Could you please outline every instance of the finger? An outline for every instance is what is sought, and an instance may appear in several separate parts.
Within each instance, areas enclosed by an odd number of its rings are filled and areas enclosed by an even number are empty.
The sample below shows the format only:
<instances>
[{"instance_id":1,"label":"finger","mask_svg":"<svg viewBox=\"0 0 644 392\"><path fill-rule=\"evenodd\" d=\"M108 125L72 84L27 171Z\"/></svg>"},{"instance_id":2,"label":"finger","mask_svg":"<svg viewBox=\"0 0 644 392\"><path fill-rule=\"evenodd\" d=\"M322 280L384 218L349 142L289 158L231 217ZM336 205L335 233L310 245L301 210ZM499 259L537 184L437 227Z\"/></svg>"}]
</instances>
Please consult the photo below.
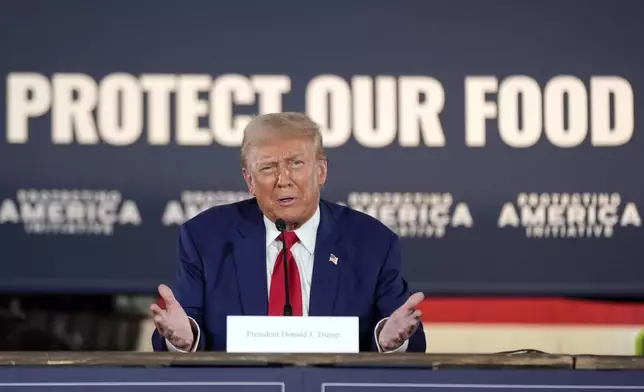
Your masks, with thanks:
<instances>
[{"instance_id":1,"label":"finger","mask_svg":"<svg viewBox=\"0 0 644 392\"><path fill-rule=\"evenodd\" d=\"M153 321L156 327L164 327L168 324L167 323L165 319L166 318L161 315L154 315L153 317Z\"/></svg>"},{"instance_id":2,"label":"finger","mask_svg":"<svg viewBox=\"0 0 644 392\"><path fill-rule=\"evenodd\" d=\"M407 338L408 338L417 330L420 323L419 321L411 321L404 327L406 339Z\"/></svg>"},{"instance_id":3,"label":"finger","mask_svg":"<svg viewBox=\"0 0 644 392\"><path fill-rule=\"evenodd\" d=\"M403 320L403 324L406 326L410 326L419 324L421 321L421 317L414 312L413 314Z\"/></svg>"},{"instance_id":4,"label":"finger","mask_svg":"<svg viewBox=\"0 0 644 392\"><path fill-rule=\"evenodd\" d=\"M159 307L156 303L154 303L150 305L150 309L154 315L152 316L157 315L161 316L165 315L165 311Z\"/></svg>"},{"instance_id":5,"label":"finger","mask_svg":"<svg viewBox=\"0 0 644 392\"><path fill-rule=\"evenodd\" d=\"M158 289L159 294L165 302L167 306L172 304L176 302L176 300L172 291L168 286L164 284L159 284Z\"/></svg>"},{"instance_id":6,"label":"finger","mask_svg":"<svg viewBox=\"0 0 644 392\"><path fill-rule=\"evenodd\" d=\"M416 309L406 318L409 320L411 320L420 321L421 319L422 312L420 310Z\"/></svg>"},{"instance_id":7,"label":"finger","mask_svg":"<svg viewBox=\"0 0 644 392\"><path fill-rule=\"evenodd\" d=\"M417 292L410 296L404 304L405 308L409 309L417 307L424 299L425 298L424 293L420 292Z\"/></svg>"},{"instance_id":8,"label":"finger","mask_svg":"<svg viewBox=\"0 0 644 392\"><path fill-rule=\"evenodd\" d=\"M421 322L421 315L420 311L416 310L414 310L411 314L399 318L397 324L400 328L406 329Z\"/></svg>"},{"instance_id":9,"label":"finger","mask_svg":"<svg viewBox=\"0 0 644 392\"><path fill-rule=\"evenodd\" d=\"M153 322L156 329L158 330L159 334L165 337L166 333L166 329L161 317L160 316L156 316L154 317L153 318Z\"/></svg>"},{"instance_id":10,"label":"finger","mask_svg":"<svg viewBox=\"0 0 644 392\"><path fill-rule=\"evenodd\" d=\"M408 339L414 334L418 327L420 323L420 321L414 318L407 320L404 327L403 327L398 330L400 340L406 340Z\"/></svg>"},{"instance_id":11,"label":"finger","mask_svg":"<svg viewBox=\"0 0 644 392\"><path fill-rule=\"evenodd\" d=\"M405 318L412 315L416 311L415 307L419 305L423 301L425 297L422 292L417 292L410 296L404 304L394 311L390 317L398 319L399 318Z\"/></svg>"},{"instance_id":12,"label":"finger","mask_svg":"<svg viewBox=\"0 0 644 392\"><path fill-rule=\"evenodd\" d=\"M416 331L418 328L418 324L416 324L412 326L406 331L406 334L407 338L411 337Z\"/></svg>"},{"instance_id":13,"label":"finger","mask_svg":"<svg viewBox=\"0 0 644 392\"><path fill-rule=\"evenodd\" d=\"M411 317L407 319L406 322L407 325L416 325L422 322L420 317Z\"/></svg>"}]
</instances>

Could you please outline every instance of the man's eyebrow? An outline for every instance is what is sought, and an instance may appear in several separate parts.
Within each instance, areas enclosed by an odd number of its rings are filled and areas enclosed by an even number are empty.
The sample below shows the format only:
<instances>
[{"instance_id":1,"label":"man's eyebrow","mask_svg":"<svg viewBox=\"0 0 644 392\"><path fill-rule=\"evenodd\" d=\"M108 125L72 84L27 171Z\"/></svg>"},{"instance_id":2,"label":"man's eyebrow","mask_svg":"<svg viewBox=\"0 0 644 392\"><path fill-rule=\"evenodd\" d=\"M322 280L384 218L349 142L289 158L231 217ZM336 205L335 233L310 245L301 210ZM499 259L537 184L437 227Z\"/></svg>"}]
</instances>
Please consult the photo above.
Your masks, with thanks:
<instances>
[{"instance_id":1,"label":"man's eyebrow","mask_svg":"<svg viewBox=\"0 0 644 392\"><path fill-rule=\"evenodd\" d=\"M262 156L257 159L257 165L276 164L280 159L281 158L277 158L268 156ZM284 155L283 158L289 161L291 161L295 159L302 159L302 158L304 154L302 153L296 153L292 155Z\"/></svg>"},{"instance_id":2,"label":"man's eyebrow","mask_svg":"<svg viewBox=\"0 0 644 392\"><path fill-rule=\"evenodd\" d=\"M257 156L257 161L260 162L270 161L274 161L277 159L273 156L269 155L262 155L258 157Z\"/></svg>"}]
</instances>

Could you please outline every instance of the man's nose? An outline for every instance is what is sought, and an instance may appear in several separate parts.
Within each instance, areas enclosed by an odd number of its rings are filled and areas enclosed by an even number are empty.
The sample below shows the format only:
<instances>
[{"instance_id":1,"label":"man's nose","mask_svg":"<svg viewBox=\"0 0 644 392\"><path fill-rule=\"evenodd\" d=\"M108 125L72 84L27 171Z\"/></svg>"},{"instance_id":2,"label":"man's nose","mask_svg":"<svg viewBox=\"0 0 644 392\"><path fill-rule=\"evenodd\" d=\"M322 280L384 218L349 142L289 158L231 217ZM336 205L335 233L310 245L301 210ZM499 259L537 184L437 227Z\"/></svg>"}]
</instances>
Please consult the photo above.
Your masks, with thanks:
<instances>
[{"instance_id":1,"label":"man's nose","mask_svg":"<svg viewBox=\"0 0 644 392\"><path fill-rule=\"evenodd\" d=\"M277 185L280 187L286 187L291 185L292 183L291 178L291 174L287 167L285 165L283 166L278 167L278 178Z\"/></svg>"}]
</instances>

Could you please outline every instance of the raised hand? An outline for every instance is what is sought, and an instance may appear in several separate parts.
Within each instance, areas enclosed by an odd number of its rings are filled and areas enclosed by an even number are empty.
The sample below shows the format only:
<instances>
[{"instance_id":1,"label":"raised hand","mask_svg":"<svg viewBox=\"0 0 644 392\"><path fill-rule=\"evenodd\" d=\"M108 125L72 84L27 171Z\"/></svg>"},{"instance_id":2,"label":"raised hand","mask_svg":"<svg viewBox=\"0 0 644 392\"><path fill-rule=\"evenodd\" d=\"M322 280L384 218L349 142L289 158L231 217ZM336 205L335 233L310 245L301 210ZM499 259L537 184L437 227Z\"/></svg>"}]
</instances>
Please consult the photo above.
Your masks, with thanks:
<instances>
[{"instance_id":1,"label":"raised hand","mask_svg":"<svg viewBox=\"0 0 644 392\"><path fill-rule=\"evenodd\" d=\"M420 322L421 314L420 310L414 309L424 300L424 294L421 292L411 295L405 303L395 311L391 315L385 322L378 335L378 342L384 350L389 351L397 349L403 344L405 340L409 339L417 329Z\"/></svg>"},{"instance_id":2,"label":"raised hand","mask_svg":"<svg viewBox=\"0 0 644 392\"><path fill-rule=\"evenodd\" d=\"M186 351L190 350L194 342L194 334L190 324L189 318L180 304L176 299L172 291L168 286L161 284L158 288L159 294L165 302L166 309L161 309L158 305L153 303L150 307L153 317L153 321L159 333L167 339L173 345L177 348Z\"/></svg>"}]
</instances>

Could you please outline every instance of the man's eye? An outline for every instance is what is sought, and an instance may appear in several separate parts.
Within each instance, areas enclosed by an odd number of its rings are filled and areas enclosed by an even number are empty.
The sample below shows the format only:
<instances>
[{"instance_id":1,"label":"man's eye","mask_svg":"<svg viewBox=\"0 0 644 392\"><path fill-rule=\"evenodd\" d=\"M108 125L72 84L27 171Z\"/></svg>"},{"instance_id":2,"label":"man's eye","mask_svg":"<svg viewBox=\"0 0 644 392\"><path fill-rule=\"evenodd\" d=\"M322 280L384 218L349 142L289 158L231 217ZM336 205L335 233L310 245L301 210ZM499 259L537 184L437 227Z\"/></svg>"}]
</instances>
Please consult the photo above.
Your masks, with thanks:
<instances>
[{"instance_id":1,"label":"man's eye","mask_svg":"<svg viewBox=\"0 0 644 392\"><path fill-rule=\"evenodd\" d=\"M300 160L295 160L294 162L293 160L293 164L296 166L302 165L304 162Z\"/></svg>"}]
</instances>

